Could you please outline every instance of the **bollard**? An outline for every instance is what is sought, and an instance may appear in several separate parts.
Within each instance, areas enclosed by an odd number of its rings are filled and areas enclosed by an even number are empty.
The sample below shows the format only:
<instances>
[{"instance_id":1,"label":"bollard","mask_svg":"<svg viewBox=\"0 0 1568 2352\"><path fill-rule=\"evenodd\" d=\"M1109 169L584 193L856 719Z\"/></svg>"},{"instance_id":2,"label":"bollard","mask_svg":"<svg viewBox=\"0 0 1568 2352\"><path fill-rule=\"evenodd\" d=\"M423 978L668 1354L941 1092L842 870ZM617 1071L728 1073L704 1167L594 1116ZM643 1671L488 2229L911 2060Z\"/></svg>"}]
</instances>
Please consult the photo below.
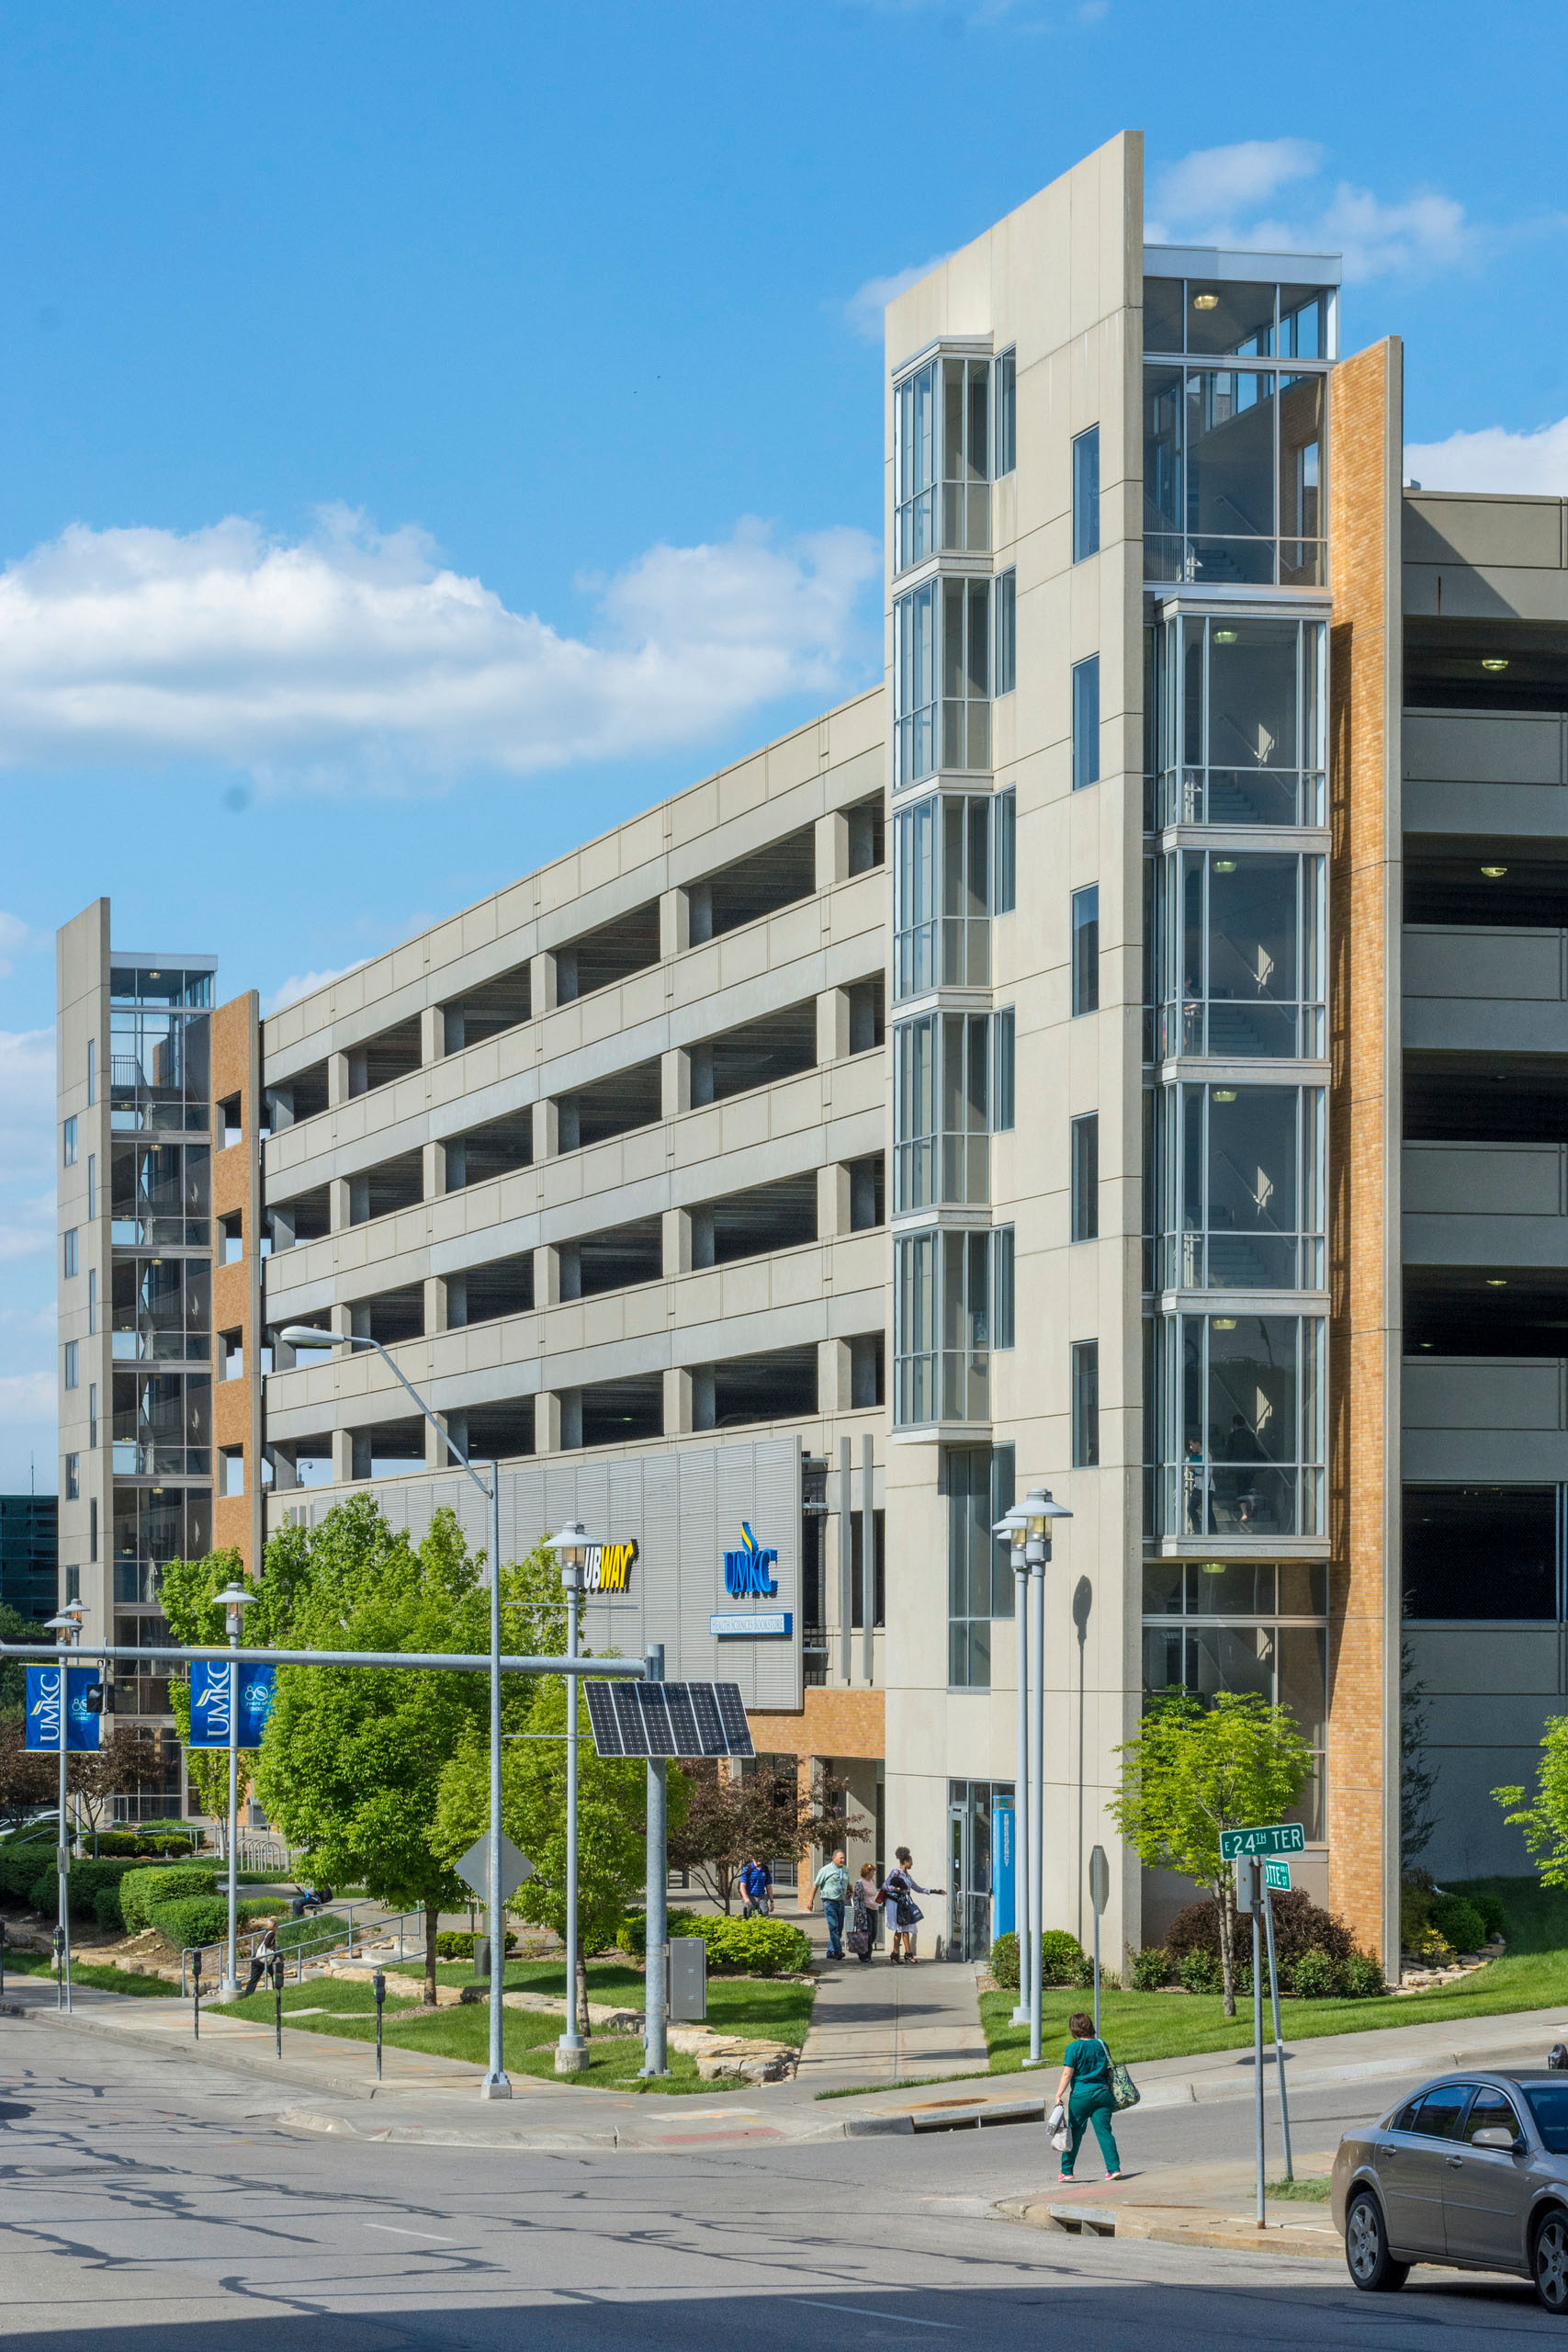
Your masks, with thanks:
<instances>
[{"instance_id":1,"label":"bollard","mask_svg":"<svg viewBox=\"0 0 1568 2352\"><path fill-rule=\"evenodd\" d=\"M382 2078L382 2052L383 2010L386 1995L386 1981L384 1973L378 1966L373 1973L372 1982L376 2008L376 2072L378 2082Z\"/></svg>"},{"instance_id":2,"label":"bollard","mask_svg":"<svg viewBox=\"0 0 1568 2352\"><path fill-rule=\"evenodd\" d=\"M281 2061L282 2053L283 1996L286 1963L284 1953L275 1952L269 1963L275 1995L275 2024L276 2056Z\"/></svg>"},{"instance_id":3,"label":"bollard","mask_svg":"<svg viewBox=\"0 0 1568 2352\"><path fill-rule=\"evenodd\" d=\"M194 2038L199 2041L199 2029L201 1989L201 1953L198 1948L193 1954L193 2003Z\"/></svg>"}]
</instances>

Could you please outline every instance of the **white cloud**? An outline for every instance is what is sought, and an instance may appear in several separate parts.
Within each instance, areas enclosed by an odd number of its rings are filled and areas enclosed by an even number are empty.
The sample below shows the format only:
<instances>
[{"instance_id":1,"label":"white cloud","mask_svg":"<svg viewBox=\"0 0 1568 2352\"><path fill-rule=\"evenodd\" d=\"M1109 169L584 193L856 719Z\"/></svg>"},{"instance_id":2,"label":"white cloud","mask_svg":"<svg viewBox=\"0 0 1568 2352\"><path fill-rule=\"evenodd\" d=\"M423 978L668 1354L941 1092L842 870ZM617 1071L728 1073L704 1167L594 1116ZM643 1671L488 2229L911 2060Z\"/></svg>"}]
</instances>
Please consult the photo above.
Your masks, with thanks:
<instances>
[{"instance_id":1,"label":"white cloud","mask_svg":"<svg viewBox=\"0 0 1568 2352\"><path fill-rule=\"evenodd\" d=\"M51 1249L56 1230L56 1204L53 1190L28 1199L0 1204L0 1262L41 1255Z\"/></svg>"},{"instance_id":2,"label":"white cloud","mask_svg":"<svg viewBox=\"0 0 1568 2352\"><path fill-rule=\"evenodd\" d=\"M1517 433L1499 426L1456 432L1443 440L1427 444L1406 444L1404 454L1405 473L1430 490L1568 495L1568 417L1532 431Z\"/></svg>"},{"instance_id":3,"label":"white cloud","mask_svg":"<svg viewBox=\"0 0 1568 2352\"><path fill-rule=\"evenodd\" d=\"M426 535L412 526L380 534L362 516L332 509L309 538L284 542L238 516L195 532L73 526L0 572L0 760L39 767L216 760L280 789L416 788L478 764L521 773L709 738L746 712L794 692L830 696L853 683L876 656L856 638L855 606L879 560L866 534L839 527L781 547L761 523L744 522L727 543L652 548L598 589L603 628L593 639L566 637L536 616L512 612L480 582L441 565Z\"/></svg>"},{"instance_id":4,"label":"white cloud","mask_svg":"<svg viewBox=\"0 0 1568 2352\"><path fill-rule=\"evenodd\" d=\"M53 1374L48 1371L0 1376L0 1426L13 1427L42 1422L53 1423L56 1418L56 1393Z\"/></svg>"},{"instance_id":5,"label":"white cloud","mask_svg":"<svg viewBox=\"0 0 1568 2352\"><path fill-rule=\"evenodd\" d=\"M285 1008L324 988L359 967L366 959L361 958L344 967L307 972L291 976L286 979L263 1001L262 1010L265 1016L270 1017Z\"/></svg>"},{"instance_id":6,"label":"white cloud","mask_svg":"<svg viewBox=\"0 0 1568 2352\"><path fill-rule=\"evenodd\" d=\"M1198 151L1154 174L1145 232L1150 242L1225 245L1245 249L1295 249L1342 254L1347 281L1454 267L1472 259L1480 238L1459 201L1428 190L1393 204L1342 179L1328 192L1303 185L1318 181L1324 151L1312 141L1283 137ZM1303 190L1302 201L1285 216L1264 217L1259 210L1291 187Z\"/></svg>"},{"instance_id":7,"label":"white cloud","mask_svg":"<svg viewBox=\"0 0 1568 2352\"><path fill-rule=\"evenodd\" d=\"M51 1028L25 1032L0 1031L0 1179L35 1179L52 1168L52 1130L55 1096L54 1035Z\"/></svg>"},{"instance_id":8,"label":"white cloud","mask_svg":"<svg viewBox=\"0 0 1568 2352\"><path fill-rule=\"evenodd\" d=\"M869 277L843 304L844 316L855 333L865 340L880 344L884 331L883 312L887 304L944 262L950 256L939 254L927 261L887 276Z\"/></svg>"}]
</instances>

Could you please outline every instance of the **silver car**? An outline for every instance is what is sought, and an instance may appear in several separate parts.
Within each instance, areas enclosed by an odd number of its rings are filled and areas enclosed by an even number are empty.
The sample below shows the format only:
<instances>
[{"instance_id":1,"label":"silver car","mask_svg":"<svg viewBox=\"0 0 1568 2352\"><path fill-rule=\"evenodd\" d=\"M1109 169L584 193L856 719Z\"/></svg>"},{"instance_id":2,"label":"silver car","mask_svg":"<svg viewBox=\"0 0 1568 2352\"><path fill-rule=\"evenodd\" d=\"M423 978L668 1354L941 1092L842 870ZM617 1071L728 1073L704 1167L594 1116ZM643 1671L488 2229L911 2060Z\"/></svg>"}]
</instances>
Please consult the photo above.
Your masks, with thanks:
<instances>
[{"instance_id":1,"label":"silver car","mask_svg":"<svg viewBox=\"0 0 1568 2352\"><path fill-rule=\"evenodd\" d=\"M1532 2280L1546 2310L1568 2317L1568 2074L1544 2072L1521 2075L1465 2072L1438 2077L1371 2126L1343 2136L1330 2178L1333 2217L1343 2236L1351 2278L1364 2291L1389 2291L1403 2287L1414 2261L1508 2272Z\"/></svg>"}]
</instances>

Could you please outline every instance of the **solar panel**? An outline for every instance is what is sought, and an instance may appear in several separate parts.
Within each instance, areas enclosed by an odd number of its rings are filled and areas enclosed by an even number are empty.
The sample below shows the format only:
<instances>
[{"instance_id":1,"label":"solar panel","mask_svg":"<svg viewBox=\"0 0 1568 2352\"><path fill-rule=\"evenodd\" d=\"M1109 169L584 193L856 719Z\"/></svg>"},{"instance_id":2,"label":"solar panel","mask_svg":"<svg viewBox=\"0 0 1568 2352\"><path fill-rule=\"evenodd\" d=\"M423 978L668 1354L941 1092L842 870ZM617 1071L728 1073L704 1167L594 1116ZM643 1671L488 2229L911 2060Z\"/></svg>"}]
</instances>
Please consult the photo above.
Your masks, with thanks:
<instances>
[{"instance_id":1,"label":"solar panel","mask_svg":"<svg viewBox=\"0 0 1568 2352\"><path fill-rule=\"evenodd\" d=\"M755 1753L739 1684L733 1683L657 1683L629 1679L585 1682L590 1717L597 1755L653 1758L750 1757Z\"/></svg>"},{"instance_id":2,"label":"solar panel","mask_svg":"<svg viewBox=\"0 0 1568 2352\"><path fill-rule=\"evenodd\" d=\"M585 1687L591 1724L597 1755L617 1756L624 1754L615 1707L615 1683L602 1681L588 1681Z\"/></svg>"}]
</instances>

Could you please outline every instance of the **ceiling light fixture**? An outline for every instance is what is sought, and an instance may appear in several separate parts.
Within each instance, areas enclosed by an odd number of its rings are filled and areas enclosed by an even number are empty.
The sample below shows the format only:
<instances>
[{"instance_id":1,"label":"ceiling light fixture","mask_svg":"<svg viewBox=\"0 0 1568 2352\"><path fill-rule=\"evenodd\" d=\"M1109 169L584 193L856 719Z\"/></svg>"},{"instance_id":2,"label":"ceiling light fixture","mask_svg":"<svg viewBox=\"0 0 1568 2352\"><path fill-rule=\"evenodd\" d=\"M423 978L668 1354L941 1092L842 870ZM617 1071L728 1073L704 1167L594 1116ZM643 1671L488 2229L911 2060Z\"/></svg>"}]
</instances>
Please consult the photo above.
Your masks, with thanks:
<instances>
[{"instance_id":1,"label":"ceiling light fixture","mask_svg":"<svg viewBox=\"0 0 1568 2352\"><path fill-rule=\"evenodd\" d=\"M1215 642L1224 645L1234 645L1237 640L1237 631L1233 628L1216 628L1213 633Z\"/></svg>"},{"instance_id":2,"label":"ceiling light fixture","mask_svg":"<svg viewBox=\"0 0 1568 2352\"><path fill-rule=\"evenodd\" d=\"M1501 878L1506 876L1508 870L1506 866L1502 865L1490 865L1480 867L1481 874L1487 878Z\"/></svg>"},{"instance_id":3,"label":"ceiling light fixture","mask_svg":"<svg viewBox=\"0 0 1568 2352\"><path fill-rule=\"evenodd\" d=\"M1486 1278L1486 1286L1495 1288L1506 1287L1506 1278Z\"/></svg>"},{"instance_id":4,"label":"ceiling light fixture","mask_svg":"<svg viewBox=\"0 0 1568 2352\"><path fill-rule=\"evenodd\" d=\"M1483 657L1481 665L1483 671L1492 673L1499 673L1506 670L1509 665L1507 657Z\"/></svg>"},{"instance_id":5,"label":"ceiling light fixture","mask_svg":"<svg viewBox=\"0 0 1568 2352\"><path fill-rule=\"evenodd\" d=\"M1221 1317L1215 1317L1213 1327L1217 1331L1225 1332L1235 1331L1236 1325L1235 1318Z\"/></svg>"},{"instance_id":6,"label":"ceiling light fixture","mask_svg":"<svg viewBox=\"0 0 1568 2352\"><path fill-rule=\"evenodd\" d=\"M1236 1094L1234 1089L1216 1088L1213 1092L1213 1102L1224 1104L1234 1103L1236 1099Z\"/></svg>"},{"instance_id":7,"label":"ceiling light fixture","mask_svg":"<svg viewBox=\"0 0 1568 2352\"><path fill-rule=\"evenodd\" d=\"M1207 311L1218 307L1219 298L1217 294L1213 292L1200 292L1193 297L1193 307L1198 310Z\"/></svg>"},{"instance_id":8,"label":"ceiling light fixture","mask_svg":"<svg viewBox=\"0 0 1568 2352\"><path fill-rule=\"evenodd\" d=\"M1225 875L1234 874L1236 869L1236 861L1233 858L1215 857L1213 869L1216 873Z\"/></svg>"}]
</instances>

